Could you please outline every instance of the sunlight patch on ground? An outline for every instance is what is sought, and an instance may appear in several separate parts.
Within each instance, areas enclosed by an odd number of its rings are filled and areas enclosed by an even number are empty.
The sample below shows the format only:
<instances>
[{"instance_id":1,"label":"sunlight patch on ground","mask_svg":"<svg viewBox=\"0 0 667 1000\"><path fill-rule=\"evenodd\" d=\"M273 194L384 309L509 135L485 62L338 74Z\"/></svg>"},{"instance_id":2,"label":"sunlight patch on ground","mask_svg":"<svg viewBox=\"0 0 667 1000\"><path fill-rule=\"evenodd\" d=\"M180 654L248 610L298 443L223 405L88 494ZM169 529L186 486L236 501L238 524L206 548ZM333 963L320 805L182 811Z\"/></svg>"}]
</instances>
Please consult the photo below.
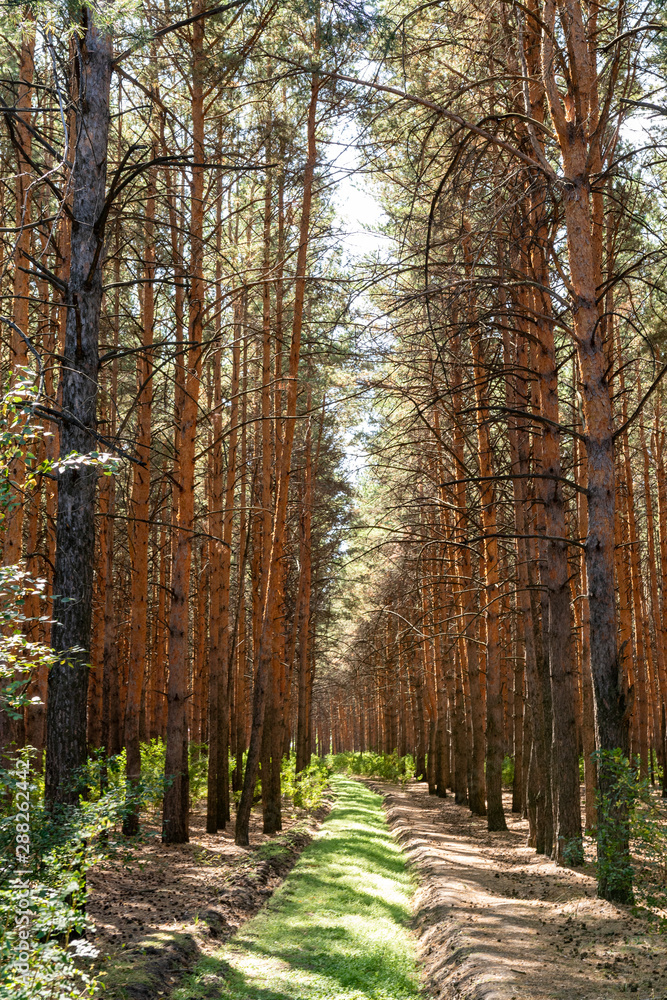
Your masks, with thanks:
<instances>
[{"instance_id":1,"label":"sunlight patch on ground","mask_svg":"<svg viewBox=\"0 0 667 1000\"><path fill-rule=\"evenodd\" d=\"M227 947L202 960L182 988L175 993L174 1000L197 1000L214 995L222 1000L416 1000L420 995L413 940L407 929L413 886L401 853L386 826L380 798L363 785L336 775L332 780L337 802L319 835L306 850L286 881L259 915L248 923Z\"/></svg>"}]
</instances>

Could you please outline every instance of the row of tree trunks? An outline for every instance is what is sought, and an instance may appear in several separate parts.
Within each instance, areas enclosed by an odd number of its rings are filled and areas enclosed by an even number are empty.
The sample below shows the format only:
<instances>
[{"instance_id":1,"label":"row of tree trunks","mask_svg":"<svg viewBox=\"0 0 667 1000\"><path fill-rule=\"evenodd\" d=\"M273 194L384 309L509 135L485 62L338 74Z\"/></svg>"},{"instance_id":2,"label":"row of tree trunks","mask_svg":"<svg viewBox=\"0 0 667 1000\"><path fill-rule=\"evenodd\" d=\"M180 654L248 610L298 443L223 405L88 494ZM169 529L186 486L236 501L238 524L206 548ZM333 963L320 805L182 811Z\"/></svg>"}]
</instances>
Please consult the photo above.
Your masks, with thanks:
<instances>
[{"instance_id":1,"label":"row of tree trunks","mask_svg":"<svg viewBox=\"0 0 667 1000\"><path fill-rule=\"evenodd\" d=\"M285 411L284 434L276 470L276 497L268 561L268 569L262 611L253 699L251 731L243 787L236 818L235 841L240 846L247 846L250 815L261 751L267 695L272 683L272 667L277 618L280 612L279 599L279 586L285 534L288 492L295 424L302 328L313 183L316 161L316 116L319 80L315 73L312 81L310 102L307 120L308 155L305 166L299 244L297 257L292 332L287 374L289 378Z\"/></svg>"}]
</instances>

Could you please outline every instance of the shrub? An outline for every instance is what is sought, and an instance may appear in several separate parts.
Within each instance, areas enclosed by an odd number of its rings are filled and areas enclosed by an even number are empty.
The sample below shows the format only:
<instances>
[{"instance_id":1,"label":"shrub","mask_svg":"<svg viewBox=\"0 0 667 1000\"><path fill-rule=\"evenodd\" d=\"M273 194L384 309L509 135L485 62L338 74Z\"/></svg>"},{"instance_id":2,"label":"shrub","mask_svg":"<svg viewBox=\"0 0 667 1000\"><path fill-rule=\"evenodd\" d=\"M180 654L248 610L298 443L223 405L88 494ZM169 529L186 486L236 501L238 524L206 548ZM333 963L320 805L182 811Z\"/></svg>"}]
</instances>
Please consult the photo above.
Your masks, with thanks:
<instances>
[{"instance_id":1,"label":"shrub","mask_svg":"<svg viewBox=\"0 0 667 1000\"><path fill-rule=\"evenodd\" d=\"M502 784L507 787L512 787L514 780L514 758L505 754L502 769Z\"/></svg>"},{"instance_id":2,"label":"shrub","mask_svg":"<svg viewBox=\"0 0 667 1000\"><path fill-rule=\"evenodd\" d=\"M638 780L636 770L619 749L612 751L597 751L594 755L598 765L599 785L597 797L598 816L597 839L597 869L599 893L605 898L619 902L633 902L633 872L629 847L630 827L638 799L642 794L641 784Z\"/></svg>"},{"instance_id":3,"label":"shrub","mask_svg":"<svg viewBox=\"0 0 667 1000\"><path fill-rule=\"evenodd\" d=\"M30 856L28 869L32 920L28 977L14 962L18 949L16 879L18 872L15 855L16 811L11 803L18 784L15 769L0 771L0 801L5 809L0 817L0 852L4 860L0 872L0 1000L72 1000L94 995L96 983L77 966L76 958L96 957L96 951L81 937L92 926L85 914L86 872L112 848L105 840L110 829L121 823L127 806L125 784L125 751L108 760L101 751L92 755L82 773L72 779L85 791L77 806L61 807L52 814L45 810L43 776L35 772L30 773ZM160 809L166 785L164 776L165 742L159 738L141 744L142 777L138 792L140 809ZM194 801L206 794L207 758L201 745L189 745L191 796ZM15 757L35 758L35 751L28 747Z\"/></svg>"},{"instance_id":4,"label":"shrub","mask_svg":"<svg viewBox=\"0 0 667 1000\"><path fill-rule=\"evenodd\" d=\"M161 809L165 789L169 783L164 774L166 751L166 745L162 737L157 737L141 744L141 779L137 790L139 810L151 809L155 811ZM126 759L126 752L124 748L119 754L112 758L105 758L103 751L93 754L89 760L86 779L90 798L99 797L101 788L106 784L119 794L125 789ZM205 797L207 785L208 761L206 744L191 743L188 748L189 766L190 800L194 803Z\"/></svg>"},{"instance_id":5,"label":"shrub","mask_svg":"<svg viewBox=\"0 0 667 1000\"><path fill-rule=\"evenodd\" d=\"M651 787L649 779L640 777L639 759L631 760L624 756L620 750L599 751L594 754L600 770L604 769L608 777L608 791L598 793L598 879L610 895L621 893L652 919L658 921L661 930L667 932L667 817L662 799Z\"/></svg>"},{"instance_id":6,"label":"shrub","mask_svg":"<svg viewBox=\"0 0 667 1000\"><path fill-rule=\"evenodd\" d=\"M207 792L208 764L208 747L204 744L190 743L188 748L189 760L189 789L191 802L196 803L206 796ZM142 772L143 770L143 759L142 761ZM164 769L164 763L161 768Z\"/></svg>"},{"instance_id":7,"label":"shrub","mask_svg":"<svg viewBox=\"0 0 667 1000\"><path fill-rule=\"evenodd\" d=\"M96 950L80 938L90 926L84 907L86 895L86 873L101 857L102 835L121 818L123 805L122 797L115 788L89 801L81 800L78 806L61 807L50 814L44 807L42 779L30 774L27 782L30 801L29 826L29 856L18 863L16 856L17 812L14 800L17 787L16 771L0 772L1 800L5 808L0 821L0 850L3 858L0 895L0 997L10 997L14 1000L67 1000L93 995L96 983L76 966L75 957L96 957ZM29 882L29 908L32 915L27 975L15 962L18 953L19 937L16 922L20 907L17 888L21 881ZM15 756L29 758L32 748L27 748Z\"/></svg>"},{"instance_id":8,"label":"shrub","mask_svg":"<svg viewBox=\"0 0 667 1000\"><path fill-rule=\"evenodd\" d=\"M322 803L324 792L327 787L331 770L324 760L315 755L311 755L311 761L307 768L296 774L296 754L292 751L288 757L283 758L281 770L281 792L292 801L294 805L311 811L317 808Z\"/></svg>"},{"instance_id":9,"label":"shrub","mask_svg":"<svg viewBox=\"0 0 667 1000\"><path fill-rule=\"evenodd\" d=\"M414 777L415 769L414 758L410 755L401 757L396 750L389 754L367 751L355 753L350 751L327 756L326 760L331 769L336 772L360 775L396 782L406 783Z\"/></svg>"}]
</instances>

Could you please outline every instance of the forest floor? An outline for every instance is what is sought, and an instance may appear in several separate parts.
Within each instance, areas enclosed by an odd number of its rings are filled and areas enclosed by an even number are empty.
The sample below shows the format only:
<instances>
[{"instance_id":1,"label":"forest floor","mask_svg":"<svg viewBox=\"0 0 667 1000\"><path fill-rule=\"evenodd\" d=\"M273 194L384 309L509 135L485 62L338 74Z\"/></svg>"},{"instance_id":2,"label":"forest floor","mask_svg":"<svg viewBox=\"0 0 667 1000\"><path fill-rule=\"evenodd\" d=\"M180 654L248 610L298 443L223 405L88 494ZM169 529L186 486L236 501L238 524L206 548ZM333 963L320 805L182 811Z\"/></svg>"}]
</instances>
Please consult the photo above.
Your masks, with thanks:
<instances>
[{"instance_id":1,"label":"forest floor","mask_svg":"<svg viewBox=\"0 0 667 1000\"><path fill-rule=\"evenodd\" d=\"M467 807L456 805L452 798L440 799L428 795L426 785L414 783L401 790L397 785L368 781L370 787L383 795L390 827L418 875L419 884L414 903L414 919L427 994L437 1000L609 1000L632 993L640 1000L667 1000L667 935L656 933L644 918L635 918L629 907L619 907L598 899L592 861L577 870L558 867L526 847L527 823L510 812L511 798L506 801L508 833L487 833L486 820L471 816Z\"/></svg>"},{"instance_id":2,"label":"forest floor","mask_svg":"<svg viewBox=\"0 0 667 1000\"><path fill-rule=\"evenodd\" d=\"M360 782L335 774L330 781L335 799L333 809L284 882L260 913L214 953L203 957L173 996L173 1000L420 1000L421 994L414 939L409 930L414 881L407 869L405 856L388 829L380 798Z\"/></svg>"},{"instance_id":3,"label":"forest floor","mask_svg":"<svg viewBox=\"0 0 667 1000\"><path fill-rule=\"evenodd\" d=\"M143 817L141 836L130 842L120 837L112 843L109 857L89 871L87 912L96 928L91 943L99 950L99 957L93 964L94 971L101 972L106 1000L149 1000L169 996L184 974L202 953L234 934L242 924L255 915L285 877L331 807L329 800L313 816L297 809L283 811L283 832L276 836L263 835L261 810L253 810L250 829L251 849L234 845L234 822L216 836L205 833L205 800L191 814L189 844L167 845L161 843L159 817Z\"/></svg>"},{"instance_id":4,"label":"forest floor","mask_svg":"<svg viewBox=\"0 0 667 1000\"><path fill-rule=\"evenodd\" d=\"M423 975L423 995L436 1000L614 1000L629 993L641 1000L667 1000L667 939L629 909L598 900L591 851L586 866L562 869L525 846L528 824L510 812L510 796L506 798L507 833L488 834L485 819L472 817L467 807L428 795L425 784L398 785L360 779L358 784L382 795L392 837L377 826L378 801L339 805L317 832L331 802L314 818L286 811L283 832L274 838L261 833L261 814L253 814L250 850L234 846L232 829L212 837L205 833L203 804L193 814L189 845L163 846L157 825L147 824L140 842L124 847L90 873L88 911L94 922L108 1000L215 1000L328 1000L335 997L385 999L417 995L404 976L407 951L402 951L403 984L397 993L382 970L391 956L382 952L383 941L404 941L401 915L387 921L388 910L368 908L368 900L387 876L388 844L400 845L417 881L411 916ZM376 960L378 977L365 989L345 982L346 968L367 950L371 967ZM333 900L351 877L355 882L352 913ZM390 860L405 897L397 908L407 913L400 852ZM336 777L332 786L340 797L339 781L348 789L352 781ZM384 866L381 871L360 869L367 862ZM339 983L332 993L327 981Z\"/></svg>"}]
</instances>

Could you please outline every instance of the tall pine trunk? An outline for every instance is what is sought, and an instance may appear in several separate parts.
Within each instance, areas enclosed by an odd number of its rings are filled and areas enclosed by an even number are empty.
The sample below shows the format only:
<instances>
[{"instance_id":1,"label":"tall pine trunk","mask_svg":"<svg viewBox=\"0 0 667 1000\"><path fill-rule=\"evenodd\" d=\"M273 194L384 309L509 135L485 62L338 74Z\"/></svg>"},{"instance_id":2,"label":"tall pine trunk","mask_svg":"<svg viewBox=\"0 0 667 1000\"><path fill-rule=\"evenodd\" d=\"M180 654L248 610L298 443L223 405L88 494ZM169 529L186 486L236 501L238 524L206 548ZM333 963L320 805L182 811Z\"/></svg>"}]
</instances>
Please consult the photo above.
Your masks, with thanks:
<instances>
[{"instance_id":1,"label":"tall pine trunk","mask_svg":"<svg viewBox=\"0 0 667 1000\"><path fill-rule=\"evenodd\" d=\"M128 689L125 710L125 732L127 799L122 829L125 835L135 835L139 826L136 798L141 775L140 734L140 717L142 692L148 644L149 504L151 469L150 461L152 396L152 349L155 312L154 294L155 260L154 231L155 207L155 169L149 172L144 240L144 282L142 292L142 317L143 345L137 361L137 425L135 450L137 461L134 465L130 509L129 547L131 564L131 602Z\"/></svg>"},{"instance_id":2,"label":"tall pine trunk","mask_svg":"<svg viewBox=\"0 0 667 1000\"><path fill-rule=\"evenodd\" d=\"M162 840L167 843L184 843L189 839L188 813L189 809L188 738L186 703L188 695L188 661L189 601L194 513L195 464L198 402L201 375L204 296L203 264L204 174L203 43L205 22L200 18L192 26L193 81L192 92L193 158L191 196L188 342L181 360L184 390L177 429L179 476L177 484L177 516L171 578L171 602L169 614L169 671L165 776L169 783L164 796ZM193 8L195 14L204 12L201 0L197 0Z\"/></svg>"},{"instance_id":3,"label":"tall pine trunk","mask_svg":"<svg viewBox=\"0 0 667 1000\"><path fill-rule=\"evenodd\" d=\"M588 534L586 542L586 565L589 589L591 661L595 699L596 744L603 756L599 767L599 785L602 796L614 799L616 781L613 768L604 756L618 750L628 755L628 724L617 643L614 574L615 479L612 401L608 381L608 365L597 302L601 270L601 241L595 237L590 177L595 154L588 142L599 142L595 118L588 117L596 105L597 69L584 24L584 15L579 0L562 0L558 12L568 36L569 73L567 106L562 103L556 79L556 58L553 41L556 24L556 0L547 0L543 11L542 72L552 120L558 138L565 177L563 203L570 273L574 337L581 379L580 387L583 403L588 474ZM604 898L620 903L632 900L631 870L627 861L629 854L629 828L626 808L614 809L609 830L598 826L598 893Z\"/></svg>"},{"instance_id":4,"label":"tall pine trunk","mask_svg":"<svg viewBox=\"0 0 667 1000\"><path fill-rule=\"evenodd\" d=\"M76 88L76 147L73 152L71 257L70 274L65 295L67 318L61 377L63 417L60 432L60 455L62 460L74 453L85 455L95 449L95 433L104 232L99 222L105 202L106 186L112 42L110 34L98 32L92 9L84 6L79 27L81 33L75 60ZM52 645L58 657L49 674L47 718L46 801L50 808L59 803L75 803L79 797L74 775L86 762L86 715L95 549L95 492L98 473L94 466L76 463L59 469L55 567Z\"/></svg>"}]
</instances>

